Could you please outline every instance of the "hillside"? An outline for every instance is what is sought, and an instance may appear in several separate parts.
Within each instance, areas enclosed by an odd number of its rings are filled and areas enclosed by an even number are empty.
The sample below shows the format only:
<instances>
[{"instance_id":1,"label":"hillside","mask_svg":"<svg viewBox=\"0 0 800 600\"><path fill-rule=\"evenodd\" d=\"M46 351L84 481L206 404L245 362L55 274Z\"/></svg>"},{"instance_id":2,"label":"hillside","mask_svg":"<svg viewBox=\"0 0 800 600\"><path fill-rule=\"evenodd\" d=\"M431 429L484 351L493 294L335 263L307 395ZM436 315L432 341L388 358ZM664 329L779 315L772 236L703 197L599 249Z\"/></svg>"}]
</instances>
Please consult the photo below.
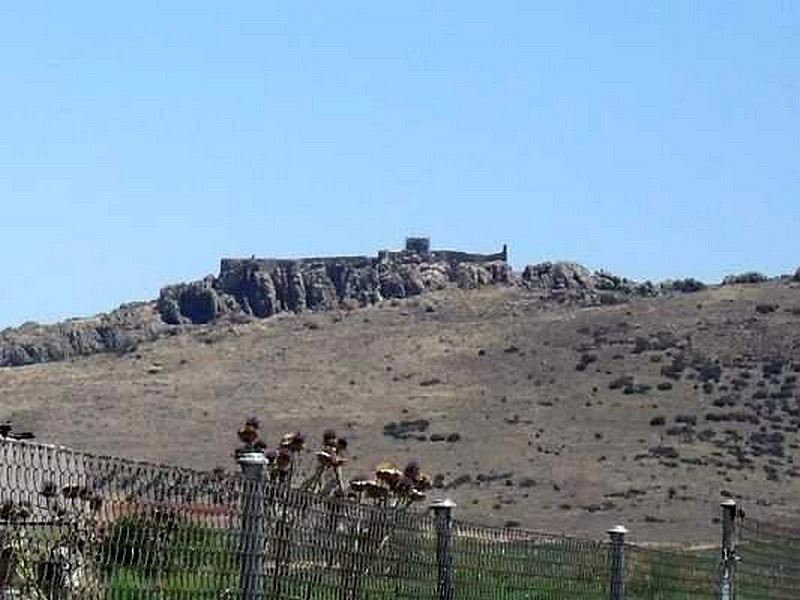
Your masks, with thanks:
<instances>
[{"instance_id":1,"label":"hillside","mask_svg":"<svg viewBox=\"0 0 800 600\"><path fill-rule=\"evenodd\" d=\"M34 430L40 440L68 445L81 450L211 468L218 464L233 470L234 431L246 416L259 415L271 444L282 432L299 429L315 438L328 426L349 437L353 455L348 476L366 475L379 460L418 458L443 488L433 493L455 498L461 518L598 536L609 526L623 522L638 540L696 542L715 540L717 505L723 494L738 497L751 515L782 515L798 511L794 500L800 490L800 406L796 380L800 372L800 284L786 278L753 284L729 284L691 293L634 293L619 302L585 302L575 295L555 296L531 285L493 285L467 290L449 286L409 298L381 300L365 307L296 314L287 311L265 319L222 319L206 325L176 326L108 353L0 370L0 420L11 419L17 428Z\"/></svg>"}]
</instances>

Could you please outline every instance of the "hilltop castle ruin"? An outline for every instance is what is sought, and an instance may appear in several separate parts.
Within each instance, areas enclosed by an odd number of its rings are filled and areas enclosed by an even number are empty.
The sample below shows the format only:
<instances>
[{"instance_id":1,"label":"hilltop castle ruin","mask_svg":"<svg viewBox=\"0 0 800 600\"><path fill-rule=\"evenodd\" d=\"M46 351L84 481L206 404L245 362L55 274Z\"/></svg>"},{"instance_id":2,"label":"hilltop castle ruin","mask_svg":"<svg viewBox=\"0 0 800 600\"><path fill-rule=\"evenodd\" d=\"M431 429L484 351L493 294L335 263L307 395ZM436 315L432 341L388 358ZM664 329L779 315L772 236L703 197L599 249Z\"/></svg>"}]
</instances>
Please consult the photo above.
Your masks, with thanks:
<instances>
[{"instance_id":1,"label":"hilltop castle ruin","mask_svg":"<svg viewBox=\"0 0 800 600\"><path fill-rule=\"evenodd\" d=\"M344 305L366 306L388 298L403 298L419 294L426 290L449 287L474 288L492 284L510 282L511 270L507 263L507 246L495 254L479 254L448 250L431 250L430 238L408 237L404 249L398 251L382 250L375 256L346 256L299 258L225 258L221 260L219 276L208 277L198 282L167 287L161 290L158 306L162 319L170 324L210 322L227 313L240 312L262 318L281 312L332 310Z\"/></svg>"}]
</instances>

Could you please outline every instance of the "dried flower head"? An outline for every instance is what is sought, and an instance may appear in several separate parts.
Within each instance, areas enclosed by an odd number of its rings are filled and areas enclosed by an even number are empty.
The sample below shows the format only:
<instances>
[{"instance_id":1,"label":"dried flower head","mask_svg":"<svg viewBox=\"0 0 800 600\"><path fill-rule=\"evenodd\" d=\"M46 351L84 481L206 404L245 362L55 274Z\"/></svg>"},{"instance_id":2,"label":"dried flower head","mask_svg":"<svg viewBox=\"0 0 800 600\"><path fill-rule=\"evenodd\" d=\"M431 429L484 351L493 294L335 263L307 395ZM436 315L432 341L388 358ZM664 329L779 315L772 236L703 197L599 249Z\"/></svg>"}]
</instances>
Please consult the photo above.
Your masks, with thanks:
<instances>
[{"instance_id":1,"label":"dried flower head","mask_svg":"<svg viewBox=\"0 0 800 600\"><path fill-rule=\"evenodd\" d=\"M371 482L368 480L359 479L357 480L350 480L349 485L352 491L358 493L363 492L366 488Z\"/></svg>"},{"instance_id":2,"label":"dried flower head","mask_svg":"<svg viewBox=\"0 0 800 600\"><path fill-rule=\"evenodd\" d=\"M383 464L378 466L375 471L375 475L378 480L390 486L394 486L403 476L403 472L388 463Z\"/></svg>"},{"instance_id":3,"label":"dried flower head","mask_svg":"<svg viewBox=\"0 0 800 600\"><path fill-rule=\"evenodd\" d=\"M281 442L281 447L289 450L292 452L299 452L304 448L305 442L305 436L300 432L292 432L284 435Z\"/></svg>"},{"instance_id":4,"label":"dried flower head","mask_svg":"<svg viewBox=\"0 0 800 600\"><path fill-rule=\"evenodd\" d=\"M253 418L249 418L238 432L238 436L241 441L246 444L251 444L258 439L259 431L259 423L257 419Z\"/></svg>"},{"instance_id":5,"label":"dried flower head","mask_svg":"<svg viewBox=\"0 0 800 600\"><path fill-rule=\"evenodd\" d=\"M406 495L410 493L414 488L414 484L413 480L405 476L403 476L390 483L391 490L400 495Z\"/></svg>"},{"instance_id":6,"label":"dried flower head","mask_svg":"<svg viewBox=\"0 0 800 600\"><path fill-rule=\"evenodd\" d=\"M412 479L416 479L420 473L420 467L417 461L410 461L405 467L403 471L404 475Z\"/></svg>"},{"instance_id":7,"label":"dried flower head","mask_svg":"<svg viewBox=\"0 0 800 600\"><path fill-rule=\"evenodd\" d=\"M369 482L364 491L365 496L368 498L377 500L387 498L390 492L389 488L381 484L380 482L373 481Z\"/></svg>"},{"instance_id":8,"label":"dried flower head","mask_svg":"<svg viewBox=\"0 0 800 600\"><path fill-rule=\"evenodd\" d=\"M337 440L336 432L332 429L328 429L323 432L323 445L335 445Z\"/></svg>"},{"instance_id":9,"label":"dried flower head","mask_svg":"<svg viewBox=\"0 0 800 600\"><path fill-rule=\"evenodd\" d=\"M424 492L432 489L433 485L431 477L428 474L420 473L414 481L414 487L417 491Z\"/></svg>"}]
</instances>

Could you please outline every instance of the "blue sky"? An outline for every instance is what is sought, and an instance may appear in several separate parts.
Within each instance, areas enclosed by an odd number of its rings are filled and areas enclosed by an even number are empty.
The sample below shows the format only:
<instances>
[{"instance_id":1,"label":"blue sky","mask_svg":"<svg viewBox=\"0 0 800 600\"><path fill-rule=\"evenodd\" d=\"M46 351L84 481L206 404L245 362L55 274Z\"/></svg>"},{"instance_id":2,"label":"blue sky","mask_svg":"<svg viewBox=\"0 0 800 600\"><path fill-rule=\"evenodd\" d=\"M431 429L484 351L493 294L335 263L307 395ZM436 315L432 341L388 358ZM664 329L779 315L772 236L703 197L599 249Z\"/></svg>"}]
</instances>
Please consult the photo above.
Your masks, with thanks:
<instances>
[{"instance_id":1,"label":"blue sky","mask_svg":"<svg viewBox=\"0 0 800 600\"><path fill-rule=\"evenodd\" d=\"M800 222L800 4L793 2L466 2L342 3L194 2L6 3L0 19L0 326L99 312L126 301L156 297L160 285L214 273L221 256L367 253L401 244L406 233L429 233L436 246L490 251L508 242L514 266L551 259L570 259L644 280L690 275L713 281L727 273L752 268L778 275L800 265L797 240Z\"/></svg>"}]
</instances>

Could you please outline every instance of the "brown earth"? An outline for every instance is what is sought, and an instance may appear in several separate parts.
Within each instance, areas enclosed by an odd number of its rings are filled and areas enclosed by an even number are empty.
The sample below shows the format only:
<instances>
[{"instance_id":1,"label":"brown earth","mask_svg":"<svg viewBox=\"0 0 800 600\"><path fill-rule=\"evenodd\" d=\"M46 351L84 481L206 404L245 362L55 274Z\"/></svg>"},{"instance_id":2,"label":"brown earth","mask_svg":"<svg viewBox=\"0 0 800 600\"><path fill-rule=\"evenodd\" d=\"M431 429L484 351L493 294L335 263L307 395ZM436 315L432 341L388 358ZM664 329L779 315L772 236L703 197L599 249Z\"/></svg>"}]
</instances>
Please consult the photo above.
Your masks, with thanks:
<instances>
[{"instance_id":1,"label":"brown earth","mask_svg":"<svg viewBox=\"0 0 800 600\"><path fill-rule=\"evenodd\" d=\"M777 517L798 512L796 500L800 487L800 410L795 382L800 370L800 285L784 279L755 285L729 285L694 293L635 299L620 305L587 308L551 301L521 287L495 287L469 291L452 289L356 310L279 316L249 323L194 326L120 354L103 354L53 363L0 370L0 420L11 419L17 429L32 429L42 441L64 444L84 451L209 468L220 465L232 470L236 428L250 414L260 417L270 444L286 431L300 429L315 439L329 426L350 440L351 458L347 476L365 476L383 458L401 464L414 457L443 485L431 494L456 499L458 518L599 537L609 526L624 523L637 541L705 542L717 539L718 502L729 494L740 500L748 515Z\"/></svg>"}]
</instances>

